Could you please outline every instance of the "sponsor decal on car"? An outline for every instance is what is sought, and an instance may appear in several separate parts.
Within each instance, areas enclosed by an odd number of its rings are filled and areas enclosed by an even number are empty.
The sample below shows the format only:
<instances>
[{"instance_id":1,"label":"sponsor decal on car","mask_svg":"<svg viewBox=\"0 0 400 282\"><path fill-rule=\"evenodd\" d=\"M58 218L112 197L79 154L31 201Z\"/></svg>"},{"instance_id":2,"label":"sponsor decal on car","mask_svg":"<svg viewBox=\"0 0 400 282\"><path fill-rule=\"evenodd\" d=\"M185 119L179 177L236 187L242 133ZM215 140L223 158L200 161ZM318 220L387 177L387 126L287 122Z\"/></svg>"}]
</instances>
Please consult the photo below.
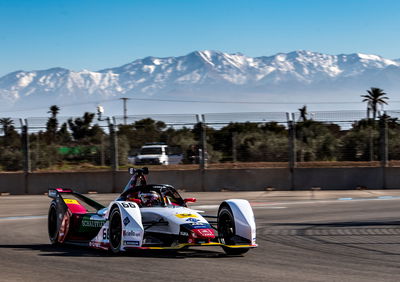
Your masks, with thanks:
<instances>
[{"instance_id":1,"label":"sponsor decal on car","mask_svg":"<svg viewBox=\"0 0 400 282\"><path fill-rule=\"evenodd\" d=\"M127 230L123 230L123 236L134 237L140 237L141 233L140 232L136 232L132 230L128 231Z\"/></svg>"},{"instance_id":2,"label":"sponsor decal on car","mask_svg":"<svg viewBox=\"0 0 400 282\"><path fill-rule=\"evenodd\" d=\"M79 205L78 201L74 199L64 199L64 202L67 204L75 204Z\"/></svg>"},{"instance_id":3,"label":"sponsor decal on car","mask_svg":"<svg viewBox=\"0 0 400 282\"><path fill-rule=\"evenodd\" d=\"M214 233L209 229L200 229L198 230L201 234L206 235L214 235Z\"/></svg>"},{"instance_id":4,"label":"sponsor decal on car","mask_svg":"<svg viewBox=\"0 0 400 282\"><path fill-rule=\"evenodd\" d=\"M82 227L88 227L99 228L103 226L105 222L105 220L91 220L90 218L84 217L82 220Z\"/></svg>"},{"instance_id":5,"label":"sponsor decal on car","mask_svg":"<svg viewBox=\"0 0 400 282\"><path fill-rule=\"evenodd\" d=\"M106 250L108 250L109 244L109 243L100 242L96 241L91 241L90 243L89 241L89 246L95 248Z\"/></svg>"},{"instance_id":6,"label":"sponsor decal on car","mask_svg":"<svg viewBox=\"0 0 400 282\"><path fill-rule=\"evenodd\" d=\"M124 241L124 245L128 245L139 246L139 243L141 242L137 241Z\"/></svg>"},{"instance_id":7,"label":"sponsor decal on car","mask_svg":"<svg viewBox=\"0 0 400 282\"><path fill-rule=\"evenodd\" d=\"M190 230L193 229L208 229L212 228L210 224L206 223L196 222L198 223L191 223L183 224L182 226Z\"/></svg>"},{"instance_id":8,"label":"sponsor decal on car","mask_svg":"<svg viewBox=\"0 0 400 282\"><path fill-rule=\"evenodd\" d=\"M124 221L123 219L123 222L125 226L129 224L130 222L130 221L128 217L125 217Z\"/></svg>"},{"instance_id":9,"label":"sponsor decal on car","mask_svg":"<svg viewBox=\"0 0 400 282\"><path fill-rule=\"evenodd\" d=\"M183 231L179 233L179 235L184 236L189 236L189 233L187 232L183 232Z\"/></svg>"},{"instance_id":10,"label":"sponsor decal on car","mask_svg":"<svg viewBox=\"0 0 400 282\"><path fill-rule=\"evenodd\" d=\"M105 223L107 221L103 219L100 220L98 219L96 220L92 220L90 215L84 215L82 218L81 223L78 230L80 232L91 232L95 229L101 228Z\"/></svg>"},{"instance_id":11,"label":"sponsor decal on car","mask_svg":"<svg viewBox=\"0 0 400 282\"><path fill-rule=\"evenodd\" d=\"M194 229L198 229L211 228L211 226L207 224L203 224L205 225L193 225L191 226L193 230Z\"/></svg>"},{"instance_id":12,"label":"sponsor decal on car","mask_svg":"<svg viewBox=\"0 0 400 282\"><path fill-rule=\"evenodd\" d=\"M197 215L193 214L176 214L175 216L179 218L197 218Z\"/></svg>"},{"instance_id":13,"label":"sponsor decal on car","mask_svg":"<svg viewBox=\"0 0 400 282\"><path fill-rule=\"evenodd\" d=\"M186 221L192 222L196 222L201 221L199 219L195 218L191 218L193 217L186 219Z\"/></svg>"}]
</instances>

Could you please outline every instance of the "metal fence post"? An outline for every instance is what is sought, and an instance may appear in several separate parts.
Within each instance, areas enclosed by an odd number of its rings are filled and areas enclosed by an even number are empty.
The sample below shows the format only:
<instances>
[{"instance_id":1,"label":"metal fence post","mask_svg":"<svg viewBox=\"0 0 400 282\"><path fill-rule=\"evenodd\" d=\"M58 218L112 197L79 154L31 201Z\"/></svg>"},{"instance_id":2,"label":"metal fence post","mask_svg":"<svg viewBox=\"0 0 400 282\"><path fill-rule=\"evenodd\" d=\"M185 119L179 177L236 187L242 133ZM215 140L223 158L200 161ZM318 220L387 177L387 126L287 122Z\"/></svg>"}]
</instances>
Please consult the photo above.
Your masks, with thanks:
<instances>
[{"instance_id":1,"label":"metal fence post","mask_svg":"<svg viewBox=\"0 0 400 282\"><path fill-rule=\"evenodd\" d=\"M104 143L105 143L104 141L105 137L103 133L101 136L101 137L100 158L100 162L101 166L105 167L105 148Z\"/></svg>"},{"instance_id":2,"label":"metal fence post","mask_svg":"<svg viewBox=\"0 0 400 282\"><path fill-rule=\"evenodd\" d=\"M108 119L109 133L110 133L111 157L112 179L112 192L115 193L117 188L116 185L116 173L118 170L118 145L117 136L115 128L115 120L114 116L112 122L109 117Z\"/></svg>"},{"instance_id":3,"label":"metal fence post","mask_svg":"<svg viewBox=\"0 0 400 282\"><path fill-rule=\"evenodd\" d=\"M295 123L293 119L291 118L290 117L289 113L287 113L288 121L288 141L289 147L288 145L289 153L289 167L292 169L296 167L296 160L297 156L296 151L296 140Z\"/></svg>"},{"instance_id":4,"label":"metal fence post","mask_svg":"<svg viewBox=\"0 0 400 282\"><path fill-rule=\"evenodd\" d=\"M388 125L386 111L381 117L379 121L379 131L380 159L382 174L382 189L386 189L387 188L386 177L386 171L388 164Z\"/></svg>"},{"instance_id":5,"label":"metal fence post","mask_svg":"<svg viewBox=\"0 0 400 282\"><path fill-rule=\"evenodd\" d=\"M201 149L200 156L199 166L201 177L201 191L205 192L206 190L206 183L205 185L206 179L207 154L207 150L206 131L205 119L204 115L201 115L202 120L200 123L200 151Z\"/></svg>"},{"instance_id":6,"label":"metal fence post","mask_svg":"<svg viewBox=\"0 0 400 282\"><path fill-rule=\"evenodd\" d=\"M379 132L380 132L379 136L380 152L380 156L381 166L383 167L387 167L388 165L388 126L387 121L386 114L381 117L381 118L379 122Z\"/></svg>"},{"instance_id":7,"label":"metal fence post","mask_svg":"<svg viewBox=\"0 0 400 282\"><path fill-rule=\"evenodd\" d=\"M207 150L206 131L206 126L204 122L204 115L203 117L203 121L201 122L200 123L201 134L200 139L200 147L201 151L200 160L200 169L203 170L206 168L207 164Z\"/></svg>"},{"instance_id":8,"label":"metal fence post","mask_svg":"<svg viewBox=\"0 0 400 282\"><path fill-rule=\"evenodd\" d=\"M295 188L294 174L294 170L296 166L296 161L297 157L296 150L296 136L295 127L294 114L290 115L290 113L287 113L288 131L288 143L289 165L291 184L291 189L294 190Z\"/></svg>"},{"instance_id":9,"label":"metal fence post","mask_svg":"<svg viewBox=\"0 0 400 282\"><path fill-rule=\"evenodd\" d=\"M114 117L112 123L110 119L108 121L108 126L110 131L110 135L111 153L111 167L113 171L117 171L118 169L118 144L117 135L115 129L115 120Z\"/></svg>"},{"instance_id":10,"label":"metal fence post","mask_svg":"<svg viewBox=\"0 0 400 282\"><path fill-rule=\"evenodd\" d=\"M373 120L373 124L372 127L369 127L369 161L374 161L374 147L373 149L374 145L373 134L373 130L375 127L375 120Z\"/></svg>"},{"instance_id":11,"label":"metal fence post","mask_svg":"<svg viewBox=\"0 0 400 282\"><path fill-rule=\"evenodd\" d=\"M23 123L22 119L20 120L21 124L21 128L22 146L23 158L24 160L23 165L23 169L24 173L30 173L31 171L30 152L30 147L29 149L30 144L29 139L29 135L27 121L25 118L24 123Z\"/></svg>"},{"instance_id":12,"label":"metal fence post","mask_svg":"<svg viewBox=\"0 0 400 282\"><path fill-rule=\"evenodd\" d=\"M23 162L24 182L24 193L27 194L29 193L29 175L31 171L30 154L29 145L30 147L29 141L29 137L28 124L26 119L24 120L20 119L21 129L21 138L23 157Z\"/></svg>"},{"instance_id":13,"label":"metal fence post","mask_svg":"<svg viewBox=\"0 0 400 282\"><path fill-rule=\"evenodd\" d=\"M233 132L232 135L232 160L235 164L237 161L237 134L238 136L237 132Z\"/></svg>"}]
</instances>

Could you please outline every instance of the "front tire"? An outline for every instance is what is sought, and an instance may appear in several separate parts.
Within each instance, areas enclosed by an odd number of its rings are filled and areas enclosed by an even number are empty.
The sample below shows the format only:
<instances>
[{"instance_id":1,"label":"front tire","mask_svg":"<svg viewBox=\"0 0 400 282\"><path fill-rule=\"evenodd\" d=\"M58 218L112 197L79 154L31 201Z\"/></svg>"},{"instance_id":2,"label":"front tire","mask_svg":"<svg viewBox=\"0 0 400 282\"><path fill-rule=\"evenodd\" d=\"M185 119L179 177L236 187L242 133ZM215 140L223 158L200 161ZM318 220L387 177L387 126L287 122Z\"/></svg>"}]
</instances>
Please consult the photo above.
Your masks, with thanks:
<instances>
[{"instance_id":1,"label":"front tire","mask_svg":"<svg viewBox=\"0 0 400 282\"><path fill-rule=\"evenodd\" d=\"M234 239L235 237L235 223L233 213L228 205L223 205L220 209L218 213L218 235L220 239L221 243L228 245L235 245L236 243ZM233 248L222 246L222 247L226 254L231 255L240 255L246 253L250 248Z\"/></svg>"},{"instance_id":2,"label":"front tire","mask_svg":"<svg viewBox=\"0 0 400 282\"><path fill-rule=\"evenodd\" d=\"M110 214L109 229L109 234L110 250L114 253L119 253L120 251L122 239L122 223L121 216L119 208L116 205L112 210Z\"/></svg>"}]
</instances>

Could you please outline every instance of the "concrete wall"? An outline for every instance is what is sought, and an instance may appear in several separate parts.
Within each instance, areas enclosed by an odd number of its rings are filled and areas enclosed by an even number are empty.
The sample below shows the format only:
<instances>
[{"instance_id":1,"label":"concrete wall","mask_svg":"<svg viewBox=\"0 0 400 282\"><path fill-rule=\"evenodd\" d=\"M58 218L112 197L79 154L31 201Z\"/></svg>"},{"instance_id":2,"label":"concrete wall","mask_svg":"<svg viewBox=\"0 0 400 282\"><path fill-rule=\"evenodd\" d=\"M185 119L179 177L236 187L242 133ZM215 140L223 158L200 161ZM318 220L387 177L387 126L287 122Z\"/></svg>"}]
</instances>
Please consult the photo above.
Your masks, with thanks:
<instances>
[{"instance_id":1,"label":"concrete wall","mask_svg":"<svg viewBox=\"0 0 400 282\"><path fill-rule=\"evenodd\" d=\"M264 190L270 187L279 190L305 190L317 187L324 189L355 189L359 187L365 187L371 189L400 189L400 168L383 168L365 167L363 168L297 168L291 173L289 169L281 168L259 169L218 169L202 171L194 170L152 171L148 177L148 183L170 184L179 189L184 189L188 191L219 191L223 189L234 191L249 191ZM13 194L41 194L47 192L48 188L55 188L60 187L73 189L85 193L92 191L96 191L100 193L120 192L125 186L129 178L128 172L117 172L103 171L105 172L33 173L26 175L19 173L0 173L0 193L7 192Z\"/></svg>"},{"instance_id":2,"label":"concrete wall","mask_svg":"<svg viewBox=\"0 0 400 282\"><path fill-rule=\"evenodd\" d=\"M237 169L209 170L205 171L204 187L208 191L220 191L221 189L225 189L234 191L247 190L264 190L269 187L283 190L287 190L291 188L290 181L290 173L288 169L274 168L269 169Z\"/></svg>"},{"instance_id":3,"label":"concrete wall","mask_svg":"<svg viewBox=\"0 0 400 282\"><path fill-rule=\"evenodd\" d=\"M50 188L68 188L85 193L91 191L112 192L112 172L79 172L77 173L34 173L29 175L28 182L28 190L29 194L41 194L45 192Z\"/></svg>"},{"instance_id":4,"label":"concrete wall","mask_svg":"<svg viewBox=\"0 0 400 282\"><path fill-rule=\"evenodd\" d=\"M14 194L24 194L25 192L25 178L24 174L18 173L0 173L0 193L5 192L11 193Z\"/></svg>"},{"instance_id":5,"label":"concrete wall","mask_svg":"<svg viewBox=\"0 0 400 282\"><path fill-rule=\"evenodd\" d=\"M385 188L383 175L383 169L378 167L364 167L362 168L296 168L293 174L295 186L297 190L305 189L309 189L313 187L321 187L321 189L339 190L344 189L354 189L358 187L366 187L372 189L380 189ZM392 168L389 174L393 174L400 173L400 168ZM392 185L386 188L395 188L396 186L394 181L392 181ZM396 188L400 188L399 184Z\"/></svg>"}]
</instances>

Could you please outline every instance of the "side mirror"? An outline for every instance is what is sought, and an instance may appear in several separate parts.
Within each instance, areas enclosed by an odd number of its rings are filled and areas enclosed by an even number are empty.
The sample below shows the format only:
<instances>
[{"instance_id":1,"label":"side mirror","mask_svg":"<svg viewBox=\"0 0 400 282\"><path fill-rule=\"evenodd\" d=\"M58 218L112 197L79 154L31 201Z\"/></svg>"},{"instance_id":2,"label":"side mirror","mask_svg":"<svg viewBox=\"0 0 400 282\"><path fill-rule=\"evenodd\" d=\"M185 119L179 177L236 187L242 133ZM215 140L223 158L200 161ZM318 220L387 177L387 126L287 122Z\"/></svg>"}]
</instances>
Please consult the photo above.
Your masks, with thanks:
<instances>
[{"instance_id":1,"label":"side mirror","mask_svg":"<svg viewBox=\"0 0 400 282\"><path fill-rule=\"evenodd\" d=\"M131 201L132 201L139 205L140 207L142 205L142 201L139 199L131 199Z\"/></svg>"},{"instance_id":2,"label":"side mirror","mask_svg":"<svg viewBox=\"0 0 400 282\"><path fill-rule=\"evenodd\" d=\"M196 202L196 198L185 198L184 201L186 203L195 203Z\"/></svg>"}]
</instances>

